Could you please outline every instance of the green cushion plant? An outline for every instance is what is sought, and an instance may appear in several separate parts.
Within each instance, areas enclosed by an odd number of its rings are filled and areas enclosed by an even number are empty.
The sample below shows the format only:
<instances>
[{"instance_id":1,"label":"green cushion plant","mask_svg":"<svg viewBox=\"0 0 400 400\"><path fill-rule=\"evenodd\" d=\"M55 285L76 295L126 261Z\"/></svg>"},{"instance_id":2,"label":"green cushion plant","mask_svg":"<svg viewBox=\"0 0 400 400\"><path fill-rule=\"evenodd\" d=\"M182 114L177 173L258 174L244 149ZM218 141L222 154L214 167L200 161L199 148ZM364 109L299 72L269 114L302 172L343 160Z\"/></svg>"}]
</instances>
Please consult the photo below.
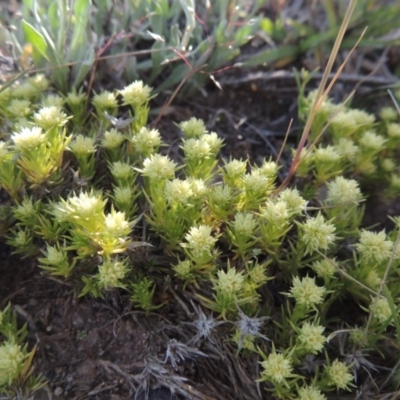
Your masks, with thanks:
<instances>
[{"instance_id":1,"label":"green cushion plant","mask_svg":"<svg viewBox=\"0 0 400 400\"><path fill-rule=\"evenodd\" d=\"M388 357L387 363L395 364L390 355L390 348L398 339L400 324L398 313L400 251L397 245L398 218L394 230L377 232L361 226L365 207L362 187L380 182L387 197L398 195L395 160L398 156L397 116L383 109L384 118L379 122L370 114L325 100L315 115L316 126L321 127L326 120L333 119L324 137L317 139L318 128L310 136L320 142L303 149L295 184L285 189L277 186L278 163L268 159L258 166L242 160L220 161L217 155L224 142L213 132L208 132L203 122L194 118L179 124L182 134L182 160L173 160L159 152L163 145L159 131L147 127L151 88L137 80L121 90L94 95L92 115L72 114L86 98L71 92L55 106L48 106L48 86L43 76L34 76L1 91L2 136L0 158L0 184L8 199L2 208L13 216L3 222L7 242L23 257L33 257L45 273L71 280L79 295L103 296L107 290L123 290L130 293L133 304L149 312L165 306L153 296L161 290L166 280L194 293L200 308L196 309L202 324L183 320L197 327L193 341L206 340L222 321L231 324L230 337L237 345L239 358L248 352L259 353L262 359L259 382L277 398L325 398L325 394L337 390L354 391L358 368L374 368L370 362L344 358L338 349L337 338L344 333L350 354L363 354L367 349ZM346 299L357 303L361 312L356 324L341 324L331 316L332 309ZM38 89L31 91L24 112L19 116L15 111L14 91L27 82ZM151 252L165 252L172 260L168 269L153 264ZM301 99L300 117L305 118L315 94L311 93ZM135 253L141 245L149 248L147 261L136 259ZM311 355L314 359L313 373L304 373L302 367ZM131 110L123 125L118 126L122 106ZM267 290L275 301L262 304L261 290ZM25 347L16 363L21 367L29 356ZM141 231L147 225L150 229L143 242ZM21 374L17 370L15 376L6 378L8 385ZM217 319L206 317L206 309L212 310Z\"/></svg>"}]
</instances>

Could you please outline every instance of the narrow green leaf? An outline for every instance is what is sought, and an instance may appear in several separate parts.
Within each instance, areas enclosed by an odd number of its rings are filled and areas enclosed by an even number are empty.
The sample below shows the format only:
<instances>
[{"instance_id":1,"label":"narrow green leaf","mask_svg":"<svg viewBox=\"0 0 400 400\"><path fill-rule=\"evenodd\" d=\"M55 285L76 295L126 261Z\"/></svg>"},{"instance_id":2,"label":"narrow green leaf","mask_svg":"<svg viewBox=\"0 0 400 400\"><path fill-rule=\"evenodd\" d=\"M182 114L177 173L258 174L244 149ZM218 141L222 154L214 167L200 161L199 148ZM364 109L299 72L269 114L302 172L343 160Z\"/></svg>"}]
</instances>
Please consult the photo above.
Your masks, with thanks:
<instances>
[{"instance_id":1,"label":"narrow green leaf","mask_svg":"<svg viewBox=\"0 0 400 400\"><path fill-rule=\"evenodd\" d=\"M49 60L48 53L47 44L43 36L30 24L24 20L22 20L22 24L26 40L30 43L32 44L34 51L35 51L47 60Z\"/></svg>"},{"instance_id":2,"label":"narrow green leaf","mask_svg":"<svg viewBox=\"0 0 400 400\"><path fill-rule=\"evenodd\" d=\"M400 336L400 327L399 310L399 306L396 307L391 293L389 289L385 284L383 288L383 289L391 311L394 324L395 324L397 332L397 335Z\"/></svg>"},{"instance_id":3,"label":"narrow green leaf","mask_svg":"<svg viewBox=\"0 0 400 400\"><path fill-rule=\"evenodd\" d=\"M74 60L74 55L76 55L80 47L84 48L85 50L90 46L87 42L87 38L86 31L89 24L89 20L91 1L89 0L76 0L74 8L74 14L76 18L74 30L70 48L70 60L79 61L78 59Z\"/></svg>"},{"instance_id":4,"label":"narrow green leaf","mask_svg":"<svg viewBox=\"0 0 400 400\"><path fill-rule=\"evenodd\" d=\"M59 26L59 22L57 4L55 3L53 3L49 6L47 15L48 15L49 26L51 30L51 34L54 35L55 32L57 32Z\"/></svg>"},{"instance_id":5,"label":"narrow green leaf","mask_svg":"<svg viewBox=\"0 0 400 400\"><path fill-rule=\"evenodd\" d=\"M160 73L163 68L162 64L166 59L166 52L165 45L163 42L159 41L155 41L151 48L152 52L151 54L152 66L152 73L149 79L151 81Z\"/></svg>"},{"instance_id":6,"label":"narrow green leaf","mask_svg":"<svg viewBox=\"0 0 400 400\"><path fill-rule=\"evenodd\" d=\"M169 44L173 47L178 47L181 41L182 35L181 30L180 32L179 25L177 24L172 24L170 30L170 42Z\"/></svg>"},{"instance_id":7,"label":"narrow green leaf","mask_svg":"<svg viewBox=\"0 0 400 400\"><path fill-rule=\"evenodd\" d=\"M93 66L95 59L95 54L94 47L93 45L87 50L85 60L81 63L74 66L73 71L74 80L73 85L74 88L78 88L79 86L83 81Z\"/></svg>"},{"instance_id":8,"label":"narrow green leaf","mask_svg":"<svg viewBox=\"0 0 400 400\"><path fill-rule=\"evenodd\" d=\"M275 48L271 48L261 52L253 56L243 63L247 66L255 66L272 63L285 58L289 58L293 59L297 57L299 53L299 49L298 46L286 45L288 46L282 46Z\"/></svg>"}]
</instances>

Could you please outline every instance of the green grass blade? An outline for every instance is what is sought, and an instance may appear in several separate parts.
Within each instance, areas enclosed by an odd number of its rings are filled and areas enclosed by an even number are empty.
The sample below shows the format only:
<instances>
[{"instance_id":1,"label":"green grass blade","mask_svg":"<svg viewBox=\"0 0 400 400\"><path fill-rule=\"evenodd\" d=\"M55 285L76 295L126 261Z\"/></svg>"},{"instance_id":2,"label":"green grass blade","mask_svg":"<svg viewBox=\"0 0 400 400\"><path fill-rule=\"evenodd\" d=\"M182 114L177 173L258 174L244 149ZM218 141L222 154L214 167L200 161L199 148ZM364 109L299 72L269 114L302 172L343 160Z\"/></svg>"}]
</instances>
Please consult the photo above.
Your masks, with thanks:
<instances>
[{"instance_id":1,"label":"green grass blade","mask_svg":"<svg viewBox=\"0 0 400 400\"><path fill-rule=\"evenodd\" d=\"M47 44L43 36L30 24L24 20L22 20L22 24L25 36L27 42L31 43L33 47L33 56L36 63L40 61L39 55L43 57L49 61L48 50Z\"/></svg>"}]
</instances>

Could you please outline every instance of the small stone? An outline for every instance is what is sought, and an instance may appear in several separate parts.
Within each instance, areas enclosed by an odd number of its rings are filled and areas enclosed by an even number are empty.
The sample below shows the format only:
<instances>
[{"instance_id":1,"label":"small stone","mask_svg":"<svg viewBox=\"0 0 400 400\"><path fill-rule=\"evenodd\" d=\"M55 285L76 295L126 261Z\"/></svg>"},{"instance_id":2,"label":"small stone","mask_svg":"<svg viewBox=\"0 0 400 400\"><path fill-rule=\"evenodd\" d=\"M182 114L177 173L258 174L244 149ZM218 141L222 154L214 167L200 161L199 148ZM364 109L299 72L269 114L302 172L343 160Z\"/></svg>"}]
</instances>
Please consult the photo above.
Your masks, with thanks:
<instances>
[{"instance_id":1,"label":"small stone","mask_svg":"<svg viewBox=\"0 0 400 400\"><path fill-rule=\"evenodd\" d=\"M33 299L29 299L28 304L29 307L33 307L37 306L38 302L37 300L32 298Z\"/></svg>"}]
</instances>

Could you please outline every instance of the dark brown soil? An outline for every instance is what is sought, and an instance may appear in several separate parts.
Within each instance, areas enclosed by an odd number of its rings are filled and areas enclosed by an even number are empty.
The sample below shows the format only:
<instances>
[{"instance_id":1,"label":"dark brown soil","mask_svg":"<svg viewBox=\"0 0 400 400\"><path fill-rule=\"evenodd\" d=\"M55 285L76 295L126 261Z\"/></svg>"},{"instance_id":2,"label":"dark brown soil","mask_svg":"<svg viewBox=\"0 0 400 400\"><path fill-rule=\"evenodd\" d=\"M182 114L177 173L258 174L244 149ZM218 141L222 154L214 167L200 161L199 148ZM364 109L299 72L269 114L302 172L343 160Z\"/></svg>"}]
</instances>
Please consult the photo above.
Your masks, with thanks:
<instances>
[{"instance_id":1,"label":"dark brown soil","mask_svg":"<svg viewBox=\"0 0 400 400\"><path fill-rule=\"evenodd\" d=\"M195 319L197 314L186 315L179 302L171 301L160 313L147 315L141 311L133 310L126 294L116 291L108 293L104 299L78 298L69 285L43 276L31 263L9 255L10 248L3 248L3 262L0 267L0 289L1 309L11 300L20 323L28 323L28 339L31 346L36 345L35 368L48 380L48 386L34 399L148 399L159 400L187 398L192 399L253 399L257 398L256 384L257 368L250 369L236 360L234 347L224 340L223 327L213 345L207 344L200 348L204 354L191 356L177 362L176 369L171 364L171 358L166 357L168 345L177 342L187 343L195 333L179 322ZM237 381L233 388L226 385L232 380ZM252 356L252 365L257 366L257 359ZM247 393L237 397L235 393Z\"/></svg>"}]
</instances>

